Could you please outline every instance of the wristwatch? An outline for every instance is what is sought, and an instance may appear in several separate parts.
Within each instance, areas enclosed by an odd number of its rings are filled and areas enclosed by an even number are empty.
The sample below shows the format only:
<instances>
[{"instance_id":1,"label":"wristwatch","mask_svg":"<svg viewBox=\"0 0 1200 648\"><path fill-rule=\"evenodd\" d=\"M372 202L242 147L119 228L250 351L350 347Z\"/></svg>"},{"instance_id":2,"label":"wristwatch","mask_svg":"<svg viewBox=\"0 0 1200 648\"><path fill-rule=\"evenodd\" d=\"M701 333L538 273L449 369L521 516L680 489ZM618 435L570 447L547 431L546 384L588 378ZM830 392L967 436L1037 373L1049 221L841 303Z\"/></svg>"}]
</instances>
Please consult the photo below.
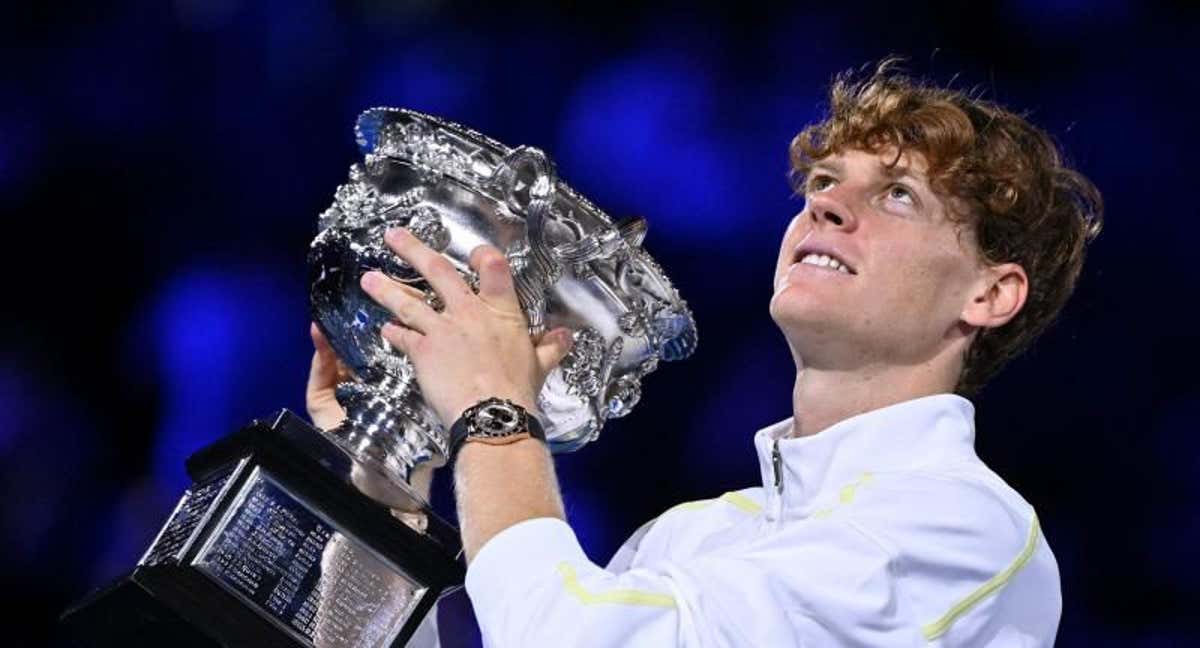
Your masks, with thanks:
<instances>
[{"instance_id":1,"label":"wristwatch","mask_svg":"<svg viewBox=\"0 0 1200 648\"><path fill-rule=\"evenodd\" d=\"M535 438L545 442L544 430L537 418L522 407L507 399L489 398L477 403L466 410L458 420L453 423L450 429L450 456L453 461L462 445L468 441L476 441L496 445L509 444L525 438Z\"/></svg>"}]
</instances>

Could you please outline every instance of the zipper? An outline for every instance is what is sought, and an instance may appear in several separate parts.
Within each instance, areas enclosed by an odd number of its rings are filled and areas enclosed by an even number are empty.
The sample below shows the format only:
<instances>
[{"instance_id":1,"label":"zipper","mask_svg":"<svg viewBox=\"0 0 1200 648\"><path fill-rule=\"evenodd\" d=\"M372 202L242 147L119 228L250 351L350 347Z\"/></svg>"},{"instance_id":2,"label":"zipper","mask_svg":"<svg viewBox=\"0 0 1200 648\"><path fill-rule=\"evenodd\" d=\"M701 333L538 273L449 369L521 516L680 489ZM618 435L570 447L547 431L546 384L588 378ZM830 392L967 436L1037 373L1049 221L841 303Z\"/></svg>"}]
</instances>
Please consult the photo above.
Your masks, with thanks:
<instances>
[{"instance_id":1,"label":"zipper","mask_svg":"<svg viewBox=\"0 0 1200 648\"><path fill-rule=\"evenodd\" d=\"M783 490L783 464L782 457L779 447L779 440L775 439L773 442L771 458L774 481L774 486L776 493L772 514L774 518L772 528L778 529L782 522L782 516L783 502L782 498Z\"/></svg>"},{"instance_id":2,"label":"zipper","mask_svg":"<svg viewBox=\"0 0 1200 648\"><path fill-rule=\"evenodd\" d=\"M779 448L779 439L773 440L772 455L772 464L774 480L774 484L777 494L781 495L783 490L782 469L782 457Z\"/></svg>"}]
</instances>

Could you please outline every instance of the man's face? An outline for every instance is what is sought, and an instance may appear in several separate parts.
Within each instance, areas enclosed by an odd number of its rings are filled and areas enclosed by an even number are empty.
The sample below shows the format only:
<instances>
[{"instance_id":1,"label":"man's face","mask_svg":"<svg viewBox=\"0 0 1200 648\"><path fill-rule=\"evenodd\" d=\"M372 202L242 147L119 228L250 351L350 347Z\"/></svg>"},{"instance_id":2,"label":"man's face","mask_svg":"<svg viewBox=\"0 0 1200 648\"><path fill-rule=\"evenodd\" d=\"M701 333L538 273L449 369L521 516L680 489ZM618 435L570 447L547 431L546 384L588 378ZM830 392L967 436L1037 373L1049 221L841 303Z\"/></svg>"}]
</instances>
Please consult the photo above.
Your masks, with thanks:
<instances>
[{"instance_id":1,"label":"man's face","mask_svg":"<svg viewBox=\"0 0 1200 648\"><path fill-rule=\"evenodd\" d=\"M914 365L925 362L957 336L963 310L984 269L974 250L974 240L969 228L961 228L949 218L949 204L931 190L926 174L927 164L921 153L905 153L894 166L887 166L895 157L895 149L872 153L851 149L821 159L808 175L804 189L805 207L791 222L785 234L776 268L770 313L806 366L849 369L875 364Z\"/></svg>"}]
</instances>

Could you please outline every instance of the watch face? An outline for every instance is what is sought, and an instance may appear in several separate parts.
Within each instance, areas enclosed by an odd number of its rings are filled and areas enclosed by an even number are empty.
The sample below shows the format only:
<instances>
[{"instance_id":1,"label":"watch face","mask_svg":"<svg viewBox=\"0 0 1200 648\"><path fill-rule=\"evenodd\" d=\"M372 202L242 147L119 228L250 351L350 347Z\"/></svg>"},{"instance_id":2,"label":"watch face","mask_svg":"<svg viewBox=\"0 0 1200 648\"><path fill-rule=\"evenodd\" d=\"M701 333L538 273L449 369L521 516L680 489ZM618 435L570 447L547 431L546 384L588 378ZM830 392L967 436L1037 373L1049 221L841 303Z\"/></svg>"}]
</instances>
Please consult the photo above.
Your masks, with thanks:
<instances>
[{"instance_id":1,"label":"watch face","mask_svg":"<svg viewBox=\"0 0 1200 648\"><path fill-rule=\"evenodd\" d=\"M473 417L472 421L475 433L496 437L505 436L524 431L523 418L518 408L502 401L483 404Z\"/></svg>"}]
</instances>

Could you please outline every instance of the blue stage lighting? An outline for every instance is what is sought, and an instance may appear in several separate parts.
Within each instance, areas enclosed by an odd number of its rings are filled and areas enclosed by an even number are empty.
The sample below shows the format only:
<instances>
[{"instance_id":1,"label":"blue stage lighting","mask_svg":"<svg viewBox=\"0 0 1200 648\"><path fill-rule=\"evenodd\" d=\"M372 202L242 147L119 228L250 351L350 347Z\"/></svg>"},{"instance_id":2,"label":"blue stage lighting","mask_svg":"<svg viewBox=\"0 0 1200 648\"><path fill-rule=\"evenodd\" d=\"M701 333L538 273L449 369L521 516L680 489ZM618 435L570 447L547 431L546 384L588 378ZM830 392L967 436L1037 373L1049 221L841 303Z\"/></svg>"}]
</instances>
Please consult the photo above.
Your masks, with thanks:
<instances>
[{"instance_id":1,"label":"blue stage lighting","mask_svg":"<svg viewBox=\"0 0 1200 648\"><path fill-rule=\"evenodd\" d=\"M351 97L355 112L372 106L387 105L411 108L446 116L456 120L470 122L470 116L490 109L481 90L484 74L478 61L488 58L478 44L467 38L446 34L442 38L430 37L421 42L411 43L392 54L373 56L368 68L360 74L359 86Z\"/></svg>"},{"instance_id":2,"label":"blue stage lighting","mask_svg":"<svg viewBox=\"0 0 1200 648\"><path fill-rule=\"evenodd\" d=\"M601 70L583 81L567 105L559 146L562 167L569 170L569 179L578 178L582 189L610 208L637 210L652 222L662 222L676 236L707 241L721 240L735 228L738 194L735 181L738 153L724 141L725 128L716 117L714 107L716 98L711 81L703 72L669 60L643 56Z\"/></svg>"},{"instance_id":3,"label":"blue stage lighting","mask_svg":"<svg viewBox=\"0 0 1200 648\"><path fill-rule=\"evenodd\" d=\"M171 490L183 490L190 482L184 474L184 461L189 454L226 432L231 400L232 380L238 367L237 338L239 331L249 323L243 320L243 297L241 288L235 278L212 273L196 273L178 278L166 286L154 317L155 337L162 379L164 410L153 459L153 472L160 483Z\"/></svg>"}]
</instances>

